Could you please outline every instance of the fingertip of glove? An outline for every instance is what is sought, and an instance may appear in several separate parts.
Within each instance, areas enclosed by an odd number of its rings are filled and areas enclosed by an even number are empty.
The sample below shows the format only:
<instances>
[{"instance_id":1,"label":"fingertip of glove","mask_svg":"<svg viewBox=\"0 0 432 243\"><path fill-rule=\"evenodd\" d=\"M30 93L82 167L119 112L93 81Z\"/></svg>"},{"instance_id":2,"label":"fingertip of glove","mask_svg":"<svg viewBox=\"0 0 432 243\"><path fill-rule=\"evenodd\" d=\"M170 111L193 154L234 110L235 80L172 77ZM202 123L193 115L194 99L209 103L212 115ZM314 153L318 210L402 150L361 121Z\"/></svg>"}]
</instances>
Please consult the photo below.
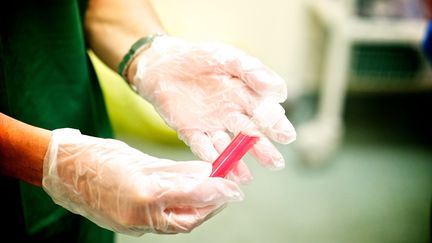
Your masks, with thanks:
<instances>
[{"instance_id":1,"label":"fingertip of glove","mask_svg":"<svg viewBox=\"0 0 432 243\"><path fill-rule=\"evenodd\" d=\"M268 158L268 161L263 163L261 163L264 167L272 171L276 171L283 170L285 167L285 161L283 157L275 157L271 158Z\"/></svg>"},{"instance_id":2,"label":"fingertip of glove","mask_svg":"<svg viewBox=\"0 0 432 243\"><path fill-rule=\"evenodd\" d=\"M266 133L269 137L270 138L275 141L282 144L288 144L296 140L296 131L294 127L288 119L284 118L283 118L271 127L267 128Z\"/></svg>"},{"instance_id":3,"label":"fingertip of glove","mask_svg":"<svg viewBox=\"0 0 432 243\"><path fill-rule=\"evenodd\" d=\"M225 201L228 202L242 201L244 198L244 194L237 183L231 180L223 178L217 177L211 177L212 180L220 181L218 182L222 184L222 189L218 191L223 195Z\"/></svg>"},{"instance_id":4,"label":"fingertip of glove","mask_svg":"<svg viewBox=\"0 0 432 243\"><path fill-rule=\"evenodd\" d=\"M283 144L289 144L296 140L296 132L294 128L290 129L287 129L283 130L280 132L276 134L276 136L275 140L280 143Z\"/></svg>"},{"instance_id":5,"label":"fingertip of glove","mask_svg":"<svg viewBox=\"0 0 432 243\"><path fill-rule=\"evenodd\" d=\"M235 182L242 185L246 185L250 184L253 180L254 179L253 176L249 175L251 176L244 176L246 177L241 176L236 179Z\"/></svg>"},{"instance_id":6,"label":"fingertip of glove","mask_svg":"<svg viewBox=\"0 0 432 243\"><path fill-rule=\"evenodd\" d=\"M283 158L279 159L278 159L274 161L273 160L273 165L272 167L268 167L272 170L278 171L279 170L283 170L285 167L285 162Z\"/></svg>"},{"instance_id":7,"label":"fingertip of glove","mask_svg":"<svg viewBox=\"0 0 432 243\"><path fill-rule=\"evenodd\" d=\"M243 192L239 189L240 190L234 191L233 192L230 196L231 202L236 202L243 201L245 196Z\"/></svg>"},{"instance_id":8,"label":"fingertip of glove","mask_svg":"<svg viewBox=\"0 0 432 243\"><path fill-rule=\"evenodd\" d=\"M233 181L239 184L243 185L247 184L253 180L253 176L251 172L247 166L244 162L245 161L239 161L239 162L235 168L228 174L228 178Z\"/></svg>"}]
</instances>

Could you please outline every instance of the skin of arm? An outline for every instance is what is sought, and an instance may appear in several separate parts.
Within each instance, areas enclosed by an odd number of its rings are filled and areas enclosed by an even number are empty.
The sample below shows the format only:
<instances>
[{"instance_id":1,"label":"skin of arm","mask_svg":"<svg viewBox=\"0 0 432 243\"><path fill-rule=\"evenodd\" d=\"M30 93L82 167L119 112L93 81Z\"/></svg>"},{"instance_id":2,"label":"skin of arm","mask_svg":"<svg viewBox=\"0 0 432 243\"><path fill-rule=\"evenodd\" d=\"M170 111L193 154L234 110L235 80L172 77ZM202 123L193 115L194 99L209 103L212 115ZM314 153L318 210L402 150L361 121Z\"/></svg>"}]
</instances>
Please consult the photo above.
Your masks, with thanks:
<instances>
[{"instance_id":1,"label":"skin of arm","mask_svg":"<svg viewBox=\"0 0 432 243\"><path fill-rule=\"evenodd\" d=\"M85 18L85 27L87 39L90 47L93 51L107 66L116 71L118 66L122 59L136 41L142 37L152 34L165 32L149 0L90 0ZM130 68L134 67L132 62Z\"/></svg>"},{"instance_id":2,"label":"skin of arm","mask_svg":"<svg viewBox=\"0 0 432 243\"><path fill-rule=\"evenodd\" d=\"M425 14L427 19L431 20L432 18L432 0L424 0L423 3L425 7Z\"/></svg>"},{"instance_id":3,"label":"skin of arm","mask_svg":"<svg viewBox=\"0 0 432 243\"><path fill-rule=\"evenodd\" d=\"M51 137L51 133L50 131L26 124L0 113L0 170L1 174L19 179L37 186L41 186L43 171L43 160Z\"/></svg>"}]
</instances>

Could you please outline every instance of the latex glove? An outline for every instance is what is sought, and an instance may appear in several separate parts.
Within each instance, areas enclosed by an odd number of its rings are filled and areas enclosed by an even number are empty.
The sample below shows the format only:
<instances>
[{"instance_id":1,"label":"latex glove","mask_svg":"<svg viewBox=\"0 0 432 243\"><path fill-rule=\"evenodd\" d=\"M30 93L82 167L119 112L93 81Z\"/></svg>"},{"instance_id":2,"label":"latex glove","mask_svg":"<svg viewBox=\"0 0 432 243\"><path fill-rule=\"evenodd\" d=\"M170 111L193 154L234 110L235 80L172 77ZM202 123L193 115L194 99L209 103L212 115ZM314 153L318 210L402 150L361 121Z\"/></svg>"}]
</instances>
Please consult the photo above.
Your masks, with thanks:
<instances>
[{"instance_id":1,"label":"latex glove","mask_svg":"<svg viewBox=\"0 0 432 243\"><path fill-rule=\"evenodd\" d=\"M44 162L43 187L56 203L75 213L82 215L102 227L118 232L138 236L146 232L165 233L188 232L218 212L227 202L238 201L243 198L243 194L234 182L220 178L210 178L211 167L208 163L200 161L178 162L152 157L130 147L121 141L110 139L104 139L82 135L78 130L66 129L54 130Z\"/></svg>"},{"instance_id":2,"label":"latex glove","mask_svg":"<svg viewBox=\"0 0 432 243\"><path fill-rule=\"evenodd\" d=\"M284 158L269 139L279 143L286 144L292 142L296 135L295 130L285 115L283 107L279 104L287 98L287 89L285 81L275 73L266 67L258 60L233 47L217 43L192 43L178 38L167 36L161 36L155 38L151 46L135 58L136 72L128 75L140 95L153 104L155 108L167 124L178 132L179 138L183 140L200 159L211 162L215 160L236 134L241 131L253 135L258 134L261 138L252 149L253 156L263 165L272 169L280 169L284 167ZM253 176L243 162L239 164L230 177L239 182L249 181Z\"/></svg>"}]
</instances>

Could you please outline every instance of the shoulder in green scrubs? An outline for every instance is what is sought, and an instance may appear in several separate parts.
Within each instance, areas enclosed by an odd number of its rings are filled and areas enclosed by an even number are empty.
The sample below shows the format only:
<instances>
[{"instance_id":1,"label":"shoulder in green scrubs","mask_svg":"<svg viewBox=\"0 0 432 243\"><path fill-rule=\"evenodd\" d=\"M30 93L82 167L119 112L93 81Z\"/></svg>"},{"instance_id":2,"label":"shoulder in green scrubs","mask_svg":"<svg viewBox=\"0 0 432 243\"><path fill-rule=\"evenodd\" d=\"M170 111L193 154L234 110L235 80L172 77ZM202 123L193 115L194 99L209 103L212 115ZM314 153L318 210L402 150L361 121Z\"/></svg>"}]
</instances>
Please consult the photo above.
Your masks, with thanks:
<instances>
[{"instance_id":1,"label":"shoulder in green scrubs","mask_svg":"<svg viewBox=\"0 0 432 243\"><path fill-rule=\"evenodd\" d=\"M0 9L0 111L23 122L48 129L52 129L69 127L78 129L84 134L101 137L112 137L111 130L101 91L87 54L82 22L86 3L74 0L46 0L42 1L26 0L14 0ZM3 197L0 201L2 213L2 227L3 237L19 242L114 242L114 233L101 228L81 216L73 214L52 202L52 200L42 189L8 177L0 176Z\"/></svg>"}]
</instances>

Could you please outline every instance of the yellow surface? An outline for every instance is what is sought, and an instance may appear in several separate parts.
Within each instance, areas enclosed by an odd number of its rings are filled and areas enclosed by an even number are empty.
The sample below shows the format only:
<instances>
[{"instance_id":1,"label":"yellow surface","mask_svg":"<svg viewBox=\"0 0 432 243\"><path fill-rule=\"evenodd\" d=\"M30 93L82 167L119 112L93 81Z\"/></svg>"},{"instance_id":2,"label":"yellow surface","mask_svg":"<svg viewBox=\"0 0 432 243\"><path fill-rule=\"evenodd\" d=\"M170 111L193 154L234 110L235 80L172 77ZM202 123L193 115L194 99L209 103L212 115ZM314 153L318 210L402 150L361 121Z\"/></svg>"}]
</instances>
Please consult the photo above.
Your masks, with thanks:
<instances>
[{"instance_id":1,"label":"yellow surface","mask_svg":"<svg viewBox=\"0 0 432 243\"><path fill-rule=\"evenodd\" d=\"M132 137L166 143L181 143L174 130L167 126L155 110L153 106L133 92L123 79L116 73L110 69L104 64L91 52L89 52L91 60L95 67L105 99L109 115L116 137Z\"/></svg>"}]
</instances>

